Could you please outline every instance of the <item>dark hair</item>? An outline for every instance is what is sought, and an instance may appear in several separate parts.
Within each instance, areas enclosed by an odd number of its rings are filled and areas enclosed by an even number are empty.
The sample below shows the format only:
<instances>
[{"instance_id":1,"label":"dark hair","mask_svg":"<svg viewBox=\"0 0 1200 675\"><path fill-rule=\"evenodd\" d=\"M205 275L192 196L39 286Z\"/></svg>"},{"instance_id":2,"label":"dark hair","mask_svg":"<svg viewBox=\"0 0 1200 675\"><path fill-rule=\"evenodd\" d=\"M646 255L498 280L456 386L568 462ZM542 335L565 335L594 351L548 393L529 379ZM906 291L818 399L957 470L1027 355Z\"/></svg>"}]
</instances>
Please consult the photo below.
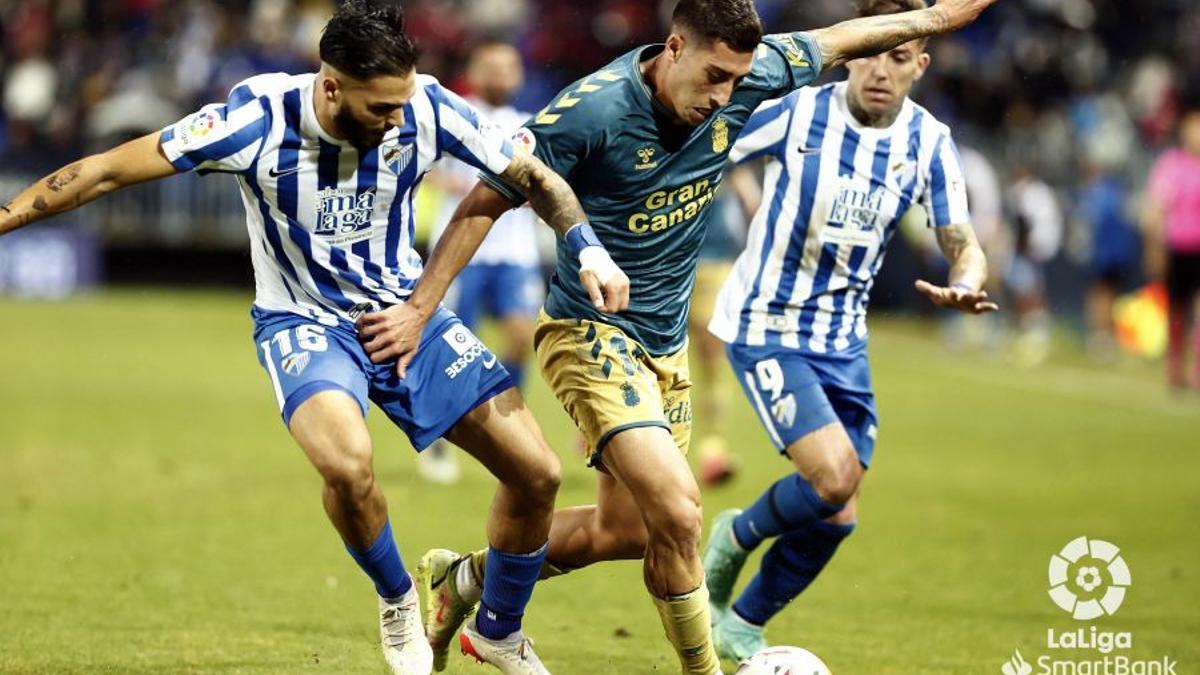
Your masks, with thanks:
<instances>
[{"instance_id":1,"label":"dark hair","mask_svg":"<svg viewBox=\"0 0 1200 675\"><path fill-rule=\"evenodd\" d=\"M857 7L859 17L865 17L892 14L924 9L929 6L926 0L858 0Z\"/></svg>"},{"instance_id":2,"label":"dark hair","mask_svg":"<svg viewBox=\"0 0 1200 675\"><path fill-rule=\"evenodd\" d=\"M321 61L356 79L365 80L379 76L404 76L415 68L420 52L404 31L404 11L396 0L343 0L322 33L319 48Z\"/></svg>"},{"instance_id":3,"label":"dark hair","mask_svg":"<svg viewBox=\"0 0 1200 675\"><path fill-rule=\"evenodd\" d=\"M753 51L757 48L763 37L763 28L752 0L679 0L672 15L673 23L691 30L705 41L723 41L736 51L744 53Z\"/></svg>"}]
</instances>

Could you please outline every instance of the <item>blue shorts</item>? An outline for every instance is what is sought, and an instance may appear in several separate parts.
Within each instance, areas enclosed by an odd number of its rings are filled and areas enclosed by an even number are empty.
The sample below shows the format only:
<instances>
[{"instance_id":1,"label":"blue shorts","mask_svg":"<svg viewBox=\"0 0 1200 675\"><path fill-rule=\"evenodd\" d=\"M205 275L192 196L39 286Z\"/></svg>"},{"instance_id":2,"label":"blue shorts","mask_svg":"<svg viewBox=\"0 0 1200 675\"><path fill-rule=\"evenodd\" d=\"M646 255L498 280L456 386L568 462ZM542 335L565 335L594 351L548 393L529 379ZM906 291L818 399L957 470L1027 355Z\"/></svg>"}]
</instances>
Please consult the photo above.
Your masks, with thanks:
<instances>
[{"instance_id":1,"label":"blue shorts","mask_svg":"<svg viewBox=\"0 0 1200 675\"><path fill-rule=\"evenodd\" d=\"M475 330L483 312L498 319L516 315L534 319L545 298L544 282L539 267L508 264L469 264L459 275L450 294L451 299L449 303L466 326Z\"/></svg>"},{"instance_id":2,"label":"blue shorts","mask_svg":"<svg viewBox=\"0 0 1200 675\"><path fill-rule=\"evenodd\" d=\"M822 355L776 346L757 347L732 344L726 346L727 355L737 378L773 442L782 454L790 445L813 431L838 421L846 430L864 467L869 466L877 437L878 420L870 378L869 362L864 348L852 353Z\"/></svg>"},{"instance_id":3,"label":"blue shorts","mask_svg":"<svg viewBox=\"0 0 1200 675\"><path fill-rule=\"evenodd\" d=\"M448 431L468 412L513 386L511 377L493 354L448 309L439 309L428 322L417 355L409 366L406 379L401 380L395 372L395 360L374 365L359 342L355 328L346 322L330 327L293 313L265 311L255 306L251 311L259 360L269 375L285 426L298 406L316 393L331 390L343 391L355 399L366 415L368 399L374 402L408 437L419 452Z\"/></svg>"}]
</instances>

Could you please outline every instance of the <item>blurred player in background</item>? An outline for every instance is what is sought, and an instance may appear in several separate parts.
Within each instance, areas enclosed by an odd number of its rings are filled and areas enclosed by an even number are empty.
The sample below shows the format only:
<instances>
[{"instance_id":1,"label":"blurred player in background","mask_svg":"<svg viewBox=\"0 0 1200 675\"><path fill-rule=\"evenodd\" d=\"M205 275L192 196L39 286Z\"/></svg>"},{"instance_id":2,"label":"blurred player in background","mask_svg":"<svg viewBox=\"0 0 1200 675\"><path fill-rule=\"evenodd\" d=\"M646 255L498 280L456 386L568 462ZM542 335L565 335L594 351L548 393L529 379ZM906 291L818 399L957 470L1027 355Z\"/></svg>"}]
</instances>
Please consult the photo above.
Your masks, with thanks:
<instances>
[{"instance_id":1,"label":"blurred player in background","mask_svg":"<svg viewBox=\"0 0 1200 675\"><path fill-rule=\"evenodd\" d=\"M1200 102L1192 102L1181 117L1178 147L1169 150L1160 157L1151 174L1148 188L1145 222L1151 277L1166 279L1169 312L1167 369L1168 383L1172 389L1183 390L1190 386L1200 388L1200 329L1196 326L1200 300ZM1190 382L1186 369L1186 356L1190 331L1195 362Z\"/></svg>"},{"instance_id":2,"label":"blurred player in background","mask_svg":"<svg viewBox=\"0 0 1200 675\"><path fill-rule=\"evenodd\" d=\"M824 29L763 37L761 24L751 0L681 0L674 10L671 32L665 44L640 47L566 89L517 135L533 152L566 177L581 196L592 223L572 229L559 243L557 270L535 336L535 347L545 378L587 440L599 483L597 503L556 512L544 577L607 560L643 557L645 582L684 672L710 675L721 670L711 643L708 598L698 550L702 527L699 488L686 460L692 418L686 335L689 301L711 204L732 147L757 105L810 83L823 70L969 23L994 0L944 0L935 7L901 15L858 19ZM490 177L469 195L437 247L413 298L434 307L498 216L523 200L501 179ZM479 597L479 582L492 574L484 557L436 550L426 554L430 595L442 598L426 615L426 627L436 647L447 643ZM596 258L601 272L612 263L608 250L631 276L630 310L618 316L606 311L575 278ZM414 351L426 317L412 311L406 344Z\"/></svg>"},{"instance_id":3,"label":"blurred player in background","mask_svg":"<svg viewBox=\"0 0 1200 675\"><path fill-rule=\"evenodd\" d=\"M1055 192L1030 166L1018 164L1014 169L1006 198L1012 248L1008 266L1004 274L1005 287L1016 315L1018 335L1015 343L1017 360L1021 365L1034 366L1043 362L1049 354L1052 334L1052 319L1046 297L1045 265L1059 253L1064 235L1064 216Z\"/></svg>"},{"instance_id":4,"label":"blurred player in background","mask_svg":"<svg viewBox=\"0 0 1200 675\"><path fill-rule=\"evenodd\" d=\"M1129 211L1129 190L1117 172L1096 160L1085 162L1084 171L1086 178L1078 197L1075 216L1089 235L1091 277L1087 297L1088 339L1087 348L1090 356L1100 362L1108 362L1116 357L1114 306L1118 294L1127 290L1136 279L1141 258L1136 227Z\"/></svg>"},{"instance_id":5,"label":"blurred player in background","mask_svg":"<svg viewBox=\"0 0 1200 675\"><path fill-rule=\"evenodd\" d=\"M688 322L688 340L695 344L696 366L696 431L699 437L697 462L698 474L703 484L713 486L729 481L736 471L735 459L729 453L725 425L728 409L729 392L722 343L707 330L718 291L724 283L743 244L748 221L755 211L761 198L761 189L751 172L732 171L727 174L724 185L715 198L708 228L698 260Z\"/></svg>"},{"instance_id":6,"label":"blurred player in background","mask_svg":"<svg viewBox=\"0 0 1200 675\"><path fill-rule=\"evenodd\" d=\"M514 149L502 132L484 127L471 107L432 78L416 73L417 49L404 33L403 11L396 5L350 0L341 5L320 38L321 72L306 75L268 74L250 78L233 88L226 103L210 105L166 129L62 168L0 208L0 234L74 208L123 187L188 171L235 174L245 206L257 292L253 310L255 344L286 426L324 480L323 505L351 556L376 585L383 654L395 674L426 675L434 662L421 622L418 594L393 538L387 504L373 473L373 445L364 419L370 398L406 433L419 452L443 434L478 458L500 481L488 520L490 569L478 620L464 630L464 646L505 673L546 673L519 627L543 558L561 468L506 371L451 311L432 306L420 358L396 363L394 308L406 307L423 265L413 248L412 197L420 178L444 152L499 175L521 190L551 225L563 231L586 217L568 185L539 161ZM609 297L623 296L625 288L609 285ZM592 278L582 282L600 296Z\"/></svg>"},{"instance_id":7,"label":"blurred player in background","mask_svg":"<svg viewBox=\"0 0 1200 675\"><path fill-rule=\"evenodd\" d=\"M738 662L765 648L764 625L813 581L855 526L859 486L872 458L878 427L867 352L866 313L870 291L900 219L913 207L924 207L951 268L947 287L917 281L917 289L938 306L975 314L997 309L982 288L987 276L986 260L970 225L964 176L950 130L907 97L930 63L925 40L917 38L877 56L849 61L849 81L796 91L756 110L730 157L736 162L767 158L764 203L753 220L746 247L719 296L711 329L724 343L735 374L778 451L791 461L795 471L773 484L747 510L732 509L716 516L703 557L714 621L713 638L720 656ZM767 539L774 539L755 577L730 609L733 588L748 555ZM925 8L925 0L863 0L859 13L863 17L895 15Z\"/></svg>"},{"instance_id":8,"label":"blurred player in background","mask_svg":"<svg viewBox=\"0 0 1200 675\"><path fill-rule=\"evenodd\" d=\"M531 349L535 319L545 295L537 246L537 215L527 206L506 213L496 223L470 262L459 275L447 296L447 303L470 330L476 331L482 315L499 321L505 340L501 360L518 388L523 385L525 361ZM484 41L472 48L467 67L467 77L472 94L466 99L479 113L482 121L511 136L530 117L509 104L522 85L524 76L520 53L511 45L496 41ZM478 169L449 156L431 172L428 180L438 183L447 194L441 228L449 222L457 205L477 182ZM432 482L448 484L456 482L460 473L456 456L448 442L439 440L419 456L421 475Z\"/></svg>"}]
</instances>

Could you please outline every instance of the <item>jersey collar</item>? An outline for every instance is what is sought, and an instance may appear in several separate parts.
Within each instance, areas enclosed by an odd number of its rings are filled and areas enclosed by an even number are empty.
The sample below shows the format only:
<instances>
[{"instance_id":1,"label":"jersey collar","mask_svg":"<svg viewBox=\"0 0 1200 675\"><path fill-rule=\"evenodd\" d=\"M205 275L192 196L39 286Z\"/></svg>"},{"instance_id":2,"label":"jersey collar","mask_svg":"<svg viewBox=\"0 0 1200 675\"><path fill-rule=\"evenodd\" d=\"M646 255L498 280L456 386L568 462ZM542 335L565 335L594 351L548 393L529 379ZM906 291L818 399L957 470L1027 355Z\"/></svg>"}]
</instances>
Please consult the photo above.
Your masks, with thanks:
<instances>
[{"instance_id":1,"label":"jersey collar","mask_svg":"<svg viewBox=\"0 0 1200 675\"><path fill-rule=\"evenodd\" d=\"M640 99L649 106L652 112L663 116L674 121L674 115L663 105L657 99L646 81L640 67L641 63L665 50L665 43L656 43L643 46L633 51L628 62L629 77L636 83L637 88L643 95Z\"/></svg>"}]
</instances>

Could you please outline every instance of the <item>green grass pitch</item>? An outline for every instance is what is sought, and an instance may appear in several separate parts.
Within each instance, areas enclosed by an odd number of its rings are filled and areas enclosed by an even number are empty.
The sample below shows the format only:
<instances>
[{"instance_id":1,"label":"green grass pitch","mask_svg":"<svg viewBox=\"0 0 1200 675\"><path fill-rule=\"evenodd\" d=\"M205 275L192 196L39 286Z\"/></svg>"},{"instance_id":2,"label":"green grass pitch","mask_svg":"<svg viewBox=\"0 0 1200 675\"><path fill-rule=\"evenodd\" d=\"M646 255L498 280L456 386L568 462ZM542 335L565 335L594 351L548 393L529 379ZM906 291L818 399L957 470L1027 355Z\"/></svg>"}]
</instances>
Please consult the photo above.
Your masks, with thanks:
<instances>
[{"instance_id":1,"label":"green grass pitch","mask_svg":"<svg viewBox=\"0 0 1200 675\"><path fill-rule=\"evenodd\" d=\"M386 673L379 651L373 590L342 549L321 508L319 480L280 425L271 390L250 341L249 298L241 295L127 290L56 304L0 301L0 673ZM1084 627L1056 608L1047 595L1047 561L1068 541L1084 534L1119 544L1134 581L1118 614L1094 623L1101 630L1133 632L1132 657L1173 656L1182 672L1200 672L1200 402L1167 396L1156 367L1133 364L1105 372L1066 356L1036 370L1020 370L999 359L946 353L924 326L882 319L873 323L872 352L881 417L881 441L864 489L859 528L816 584L769 627L771 642L801 645L821 654L836 673L996 673L1018 647L1027 658L1046 652L1046 631ZM587 569L538 587L525 625L555 673L587 675L678 672L642 586L639 564L624 562ZM425 548L479 546L493 482L469 463L462 484L448 489L420 483L408 442L375 410L369 417L376 444L376 464L404 557L412 568ZM788 467L774 453L738 391L730 425L744 468L734 485L705 492L706 514L748 502ZM595 479L570 452L571 424L536 375L527 395L551 442L565 457L560 506L592 500ZM454 653L449 673L488 673Z\"/></svg>"}]
</instances>

